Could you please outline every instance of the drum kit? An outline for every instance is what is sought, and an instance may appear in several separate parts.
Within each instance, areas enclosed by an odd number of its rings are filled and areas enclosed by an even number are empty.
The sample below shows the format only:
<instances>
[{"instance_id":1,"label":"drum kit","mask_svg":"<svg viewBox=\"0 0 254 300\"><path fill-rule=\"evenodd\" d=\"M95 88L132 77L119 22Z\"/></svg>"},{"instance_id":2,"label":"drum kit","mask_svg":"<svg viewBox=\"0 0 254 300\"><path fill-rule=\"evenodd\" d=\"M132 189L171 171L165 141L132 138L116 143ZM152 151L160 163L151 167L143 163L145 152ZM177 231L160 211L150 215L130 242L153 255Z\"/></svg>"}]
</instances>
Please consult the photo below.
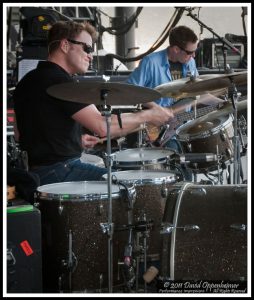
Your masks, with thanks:
<instances>
[{"instance_id":1,"label":"drum kit","mask_svg":"<svg viewBox=\"0 0 254 300\"><path fill-rule=\"evenodd\" d=\"M240 243L238 249L244 259L247 255L245 230L247 205L247 186L238 182L238 166L235 164L235 186L230 185L227 189L227 202L214 195L215 187L181 182L177 173L169 166L178 155L171 149L141 147L111 153L110 126L110 105L138 104L156 100L161 97L173 97L179 101L183 98L198 95L234 85L233 103L227 103L223 108L191 121L179 127L176 132L184 153L191 163L190 167L194 169L209 169L233 158L238 160L238 146L239 142L237 130L233 126L233 117L227 114L247 107L246 101L239 102L235 85L247 82L247 72L239 72L230 74L216 75L204 75L194 79L190 78L178 80L152 89L120 83L83 82L67 83L52 86L47 90L50 95L62 100L100 105L107 124L107 149L106 164L108 172L104 176L105 181L70 182L45 185L37 188L35 204L41 211L44 236L44 251L45 283L47 292L111 292L119 290L126 292L140 292L140 275L143 275L143 291L148 292L148 285L159 272L161 280L170 279L217 279L246 280L246 266L242 263L225 265L224 269L231 268L231 272L222 272L216 277L216 268L222 268L219 262L212 270L207 259L202 267L209 269L208 274L203 270L194 271L200 264L199 258L204 254L198 252L199 248L195 247L185 251L182 245L190 247L191 240L203 243L210 256L219 257L222 246L215 249L213 243L217 229L213 225L213 217L224 219L219 209L225 204L225 211L233 210L232 217L224 220L228 230L240 230ZM194 205L206 215L211 214L208 219L197 214ZM225 259L234 259L235 252L230 250ZM222 186L216 186L216 192L223 193L226 188ZM188 240L185 244L185 231L189 233ZM199 229L205 223L205 232ZM223 234L220 234L220 243L223 243ZM206 240L200 241L199 232L202 236ZM212 240L207 244L208 234ZM209 201L198 201L207 197ZM215 159L206 159L209 155ZM191 216L196 216L194 222ZM186 269L193 271L185 273Z\"/></svg>"}]
</instances>

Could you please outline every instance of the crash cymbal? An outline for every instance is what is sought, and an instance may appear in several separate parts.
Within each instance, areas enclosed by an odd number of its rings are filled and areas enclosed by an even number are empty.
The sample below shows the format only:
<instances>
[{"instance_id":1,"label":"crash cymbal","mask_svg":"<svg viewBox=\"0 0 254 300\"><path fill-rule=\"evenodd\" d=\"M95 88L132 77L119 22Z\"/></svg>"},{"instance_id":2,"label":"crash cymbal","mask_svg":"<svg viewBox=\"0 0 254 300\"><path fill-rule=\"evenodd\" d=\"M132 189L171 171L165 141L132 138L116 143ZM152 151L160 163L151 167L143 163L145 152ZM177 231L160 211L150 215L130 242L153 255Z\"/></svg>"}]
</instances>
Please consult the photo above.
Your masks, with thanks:
<instances>
[{"instance_id":1,"label":"crash cymbal","mask_svg":"<svg viewBox=\"0 0 254 300\"><path fill-rule=\"evenodd\" d=\"M227 74L207 74L201 75L195 78L184 78L180 79L164 84L158 86L153 89L157 91L164 97L170 97L174 98L178 100L184 98L193 97L204 94L211 93L215 91L229 87L233 83L239 85L247 83L247 70L242 72L238 72Z\"/></svg>"},{"instance_id":2,"label":"crash cymbal","mask_svg":"<svg viewBox=\"0 0 254 300\"><path fill-rule=\"evenodd\" d=\"M47 89L47 93L52 96L61 100L90 104L101 105L105 104L101 97L102 91L107 91L106 102L107 105L127 105L138 104L153 101L161 97L161 95L156 91L152 89L133 85L129 84L113 82L82 81L80 82L72 82L64 83L52 86Z\"/></svg>"},{"instance_id":3,"label":"crash cymbal","mask_svg":"<svg viewBox=\"0 0 254 300\"><path fill-rule=\"evenodd\" d=\"M203 122L207 122L212 121L216 119L226 115L233 112L234 111L233 106L231 102L227 102L221 109L214 111L213 111L203 116L193 120L188 123L187 122L184 126L188 127L188 125L190 126L202 124ZM247 100L243 100L241 101L236 103L237 111L240 111L247 108Z\"/></svg>"},{"instance_id":4,"label":"crash cymbal","mask_svg":"<svg viewBox=\"0 0 254 300\"><path fill-rule=\"evenodd\" d=\"M236 84L237 85L246 84L247 82L247 71L242 71L244 72L238 72L226 74L221 74L215 75L217 74L203 75L199 76L200 81L195 81L195 79L194 78L193 84L187 85L182 89L182 92L185 93L194 92L192 93L211 91L220 89L228 87L230 87L232 83Z\"/></svg>"}]
</instances>

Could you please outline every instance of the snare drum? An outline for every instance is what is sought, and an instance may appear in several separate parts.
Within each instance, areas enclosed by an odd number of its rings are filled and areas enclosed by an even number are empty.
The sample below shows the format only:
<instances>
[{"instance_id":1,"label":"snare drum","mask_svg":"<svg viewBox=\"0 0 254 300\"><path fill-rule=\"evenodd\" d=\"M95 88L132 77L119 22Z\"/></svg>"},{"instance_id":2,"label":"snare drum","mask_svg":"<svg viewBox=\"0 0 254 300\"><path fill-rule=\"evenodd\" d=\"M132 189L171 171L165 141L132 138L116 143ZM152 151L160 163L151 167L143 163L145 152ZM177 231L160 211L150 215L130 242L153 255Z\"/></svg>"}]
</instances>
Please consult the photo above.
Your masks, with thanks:
<instances>
[{"instance_id":1,"label":"snare drum","mask_svg":"<svg viewBox=\"0 0 254 300\"><path fill-rule=\"evenodd\" d=\"M114 157L113 166L117 169L121 170L140 169L159 169L157 170L165 169L169 169L168 162L170 158L174 153L174 150L155 148L135 148L119 151L114 153Z\"/></svg>"},{"instance_id":2,"label":"snare drum","mask_svg":"<svg viewBox=\"0 0 254 300\"><path fill-rule=\"evenodd\" d=\"M163 219L163 224L161 233L163 237L160 274L162 280L191 280L236 281L238 282L247 280L247 184L233 185L197 185L190 183L179 184L178 182L171 191L167 199L165 211Z\"/></svg>"},{"instance_id":3,"label":"snare drum","mask_svg":"<svg viewBox=\"0 0 254 300\"><path fill-rule=\"evenodd\" d=\"M41 212L42 225L43 269L43 287L45 292L66 292L97 291L108 286L108 235L103 232L101 223L108 223L108 210L109 202L107 188L107 183L103 181L86 181L82 182L69 182L50 184L38 187L36 194L36 205ZM123 189L117 185L112 184L112 217L113 223L122 225L127 224L127 207L126 198L128 192L132 196L135 192L133 187ZM127 233L121 233L116 232L113 237L113 261L114 279L117 280L117 272L118 268L117 263L118 259L123 257L124 253L124 248L128 241Z\"/></svg>"},{"instance_id":4,"label":"snare drum","mask_svg":"<svg viewBox=\"0 0 254 300\"><path fill-rule=\"evenodd\" d=\"M233 117L230 115L229 117L223 116L210 121L202 122L198 124L192 121L181 126L176 130L177 139L180 143L183 153L211 153L218 154L221 156L220 162L225 162L229 160L233 157L233 144L232 139L234 135L233 122ZM190 163L189 168L202 170L203 169L214 169L217 164L217 160L212 162L208 162ZM218 147L218 153L217 152L217 145Z\"/></svg>"},{"instance_id":5,"label":"snare drum","mask_svg":"<svg viewBox=\"0 0 254 300\"><path fill-rule=\"evenodd\" d=\"M148 250L147 252L149 260L159 260L160 246L160 235L159 233L165 206L165 200L168 192L173 184L179 180L175 173L167 171L153 170L130 170L126 171L112 172L112 179L130 186L134 185L136 190L135 202L133 208L133 223L137 225L137 231L139 222L145 219L149 223L150 220L153 226L148 239ZM102 177L107 179L107 173Z\"/></svg>"}]
</instances>

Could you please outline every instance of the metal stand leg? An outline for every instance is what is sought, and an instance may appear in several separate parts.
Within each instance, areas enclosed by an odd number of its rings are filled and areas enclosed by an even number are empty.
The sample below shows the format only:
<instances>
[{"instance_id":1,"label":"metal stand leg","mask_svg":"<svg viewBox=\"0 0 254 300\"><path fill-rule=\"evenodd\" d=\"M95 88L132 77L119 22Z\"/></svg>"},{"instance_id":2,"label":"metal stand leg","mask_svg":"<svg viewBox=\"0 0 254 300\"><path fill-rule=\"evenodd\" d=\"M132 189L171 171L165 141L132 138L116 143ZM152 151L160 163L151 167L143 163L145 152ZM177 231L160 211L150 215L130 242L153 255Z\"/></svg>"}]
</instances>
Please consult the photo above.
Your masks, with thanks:
<instances>
[{"instance_id":1,"label":"metal stand leg","mask_svg":"<svg viewBox=\"0 0 254 300\"><path fill-rule=\"evenodd\" d=\"M240 182L240 148L238 131L237 124L237 104L239 97L241 94L237 92L237 90L235 85L232 81L233 91L233 93L231 99L232 99L232 103L234 110L234 135L233 139L234 149L234 179L233 183L235 184L239 184Z\"/></svg>"},{"instance_id":2,"label":"metal stand leg","mask_svg":"<svg viewBox=\"0 0 254 300\"><path fill-rule=\"evenodd\" d=\"M112 184L111 173L112 168L111 145L110 132L111 116L111 112L107 107L106 102L106 98L108 94L108 90L101 89L101 99L104 103L103 108L105 109L103 110L102 115L106 117L107 133L107 152L106 163L108 171L107 177L108 195L109 202L108 215L108 223L106 224L101 224L103 232L108 234L108 289L109 293L112 293L113 287L113 237L114 225L112 221Z\"/></svg>"}]
</instances>

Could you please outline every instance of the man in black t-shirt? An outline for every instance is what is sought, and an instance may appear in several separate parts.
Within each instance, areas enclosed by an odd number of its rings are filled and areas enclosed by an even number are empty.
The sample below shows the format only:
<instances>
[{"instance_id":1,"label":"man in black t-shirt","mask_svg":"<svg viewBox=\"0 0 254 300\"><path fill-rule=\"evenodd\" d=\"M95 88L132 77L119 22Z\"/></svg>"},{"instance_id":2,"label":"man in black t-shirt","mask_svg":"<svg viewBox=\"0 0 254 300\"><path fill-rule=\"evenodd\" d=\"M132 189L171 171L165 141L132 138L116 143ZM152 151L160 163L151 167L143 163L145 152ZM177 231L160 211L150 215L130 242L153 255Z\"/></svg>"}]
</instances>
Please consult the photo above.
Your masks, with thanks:
<instances>
[{"instance_id":1,"label":"man in black t-shirt","mask_svg":"<svg viewBox=\"0 0 254 300\"><path fill-rule=\"evenodd\" d=\"M37 68L24 76L17 86L14 95L14 105L20 146L28 155L29 169L39 175L41 185L50 183L71 181L90 180L99 180L106 173L107 169L84 163L79 159L83 150L82 145L82 126L100 137L105 137L108 133L105 119L93 104L86 104L61 100L48 95L47 90L50 86L73 81L72 75L86 72L92 59L92 45L97 37L97 33L92 25L87 22L81 23L70 21L65 22L60 21L55 23L49 31L48 38L48 60L39 62ZM147 103L149 109L135 113L125 113L121 114L122 129L119 125L119 120L115 114L111 116L110 134L112 138L126 135L146 122L159 126L165 123L173 114L155 103ZM99 139L88 135L87 143L95 144Z\"/></svg>"}]
</instances>

